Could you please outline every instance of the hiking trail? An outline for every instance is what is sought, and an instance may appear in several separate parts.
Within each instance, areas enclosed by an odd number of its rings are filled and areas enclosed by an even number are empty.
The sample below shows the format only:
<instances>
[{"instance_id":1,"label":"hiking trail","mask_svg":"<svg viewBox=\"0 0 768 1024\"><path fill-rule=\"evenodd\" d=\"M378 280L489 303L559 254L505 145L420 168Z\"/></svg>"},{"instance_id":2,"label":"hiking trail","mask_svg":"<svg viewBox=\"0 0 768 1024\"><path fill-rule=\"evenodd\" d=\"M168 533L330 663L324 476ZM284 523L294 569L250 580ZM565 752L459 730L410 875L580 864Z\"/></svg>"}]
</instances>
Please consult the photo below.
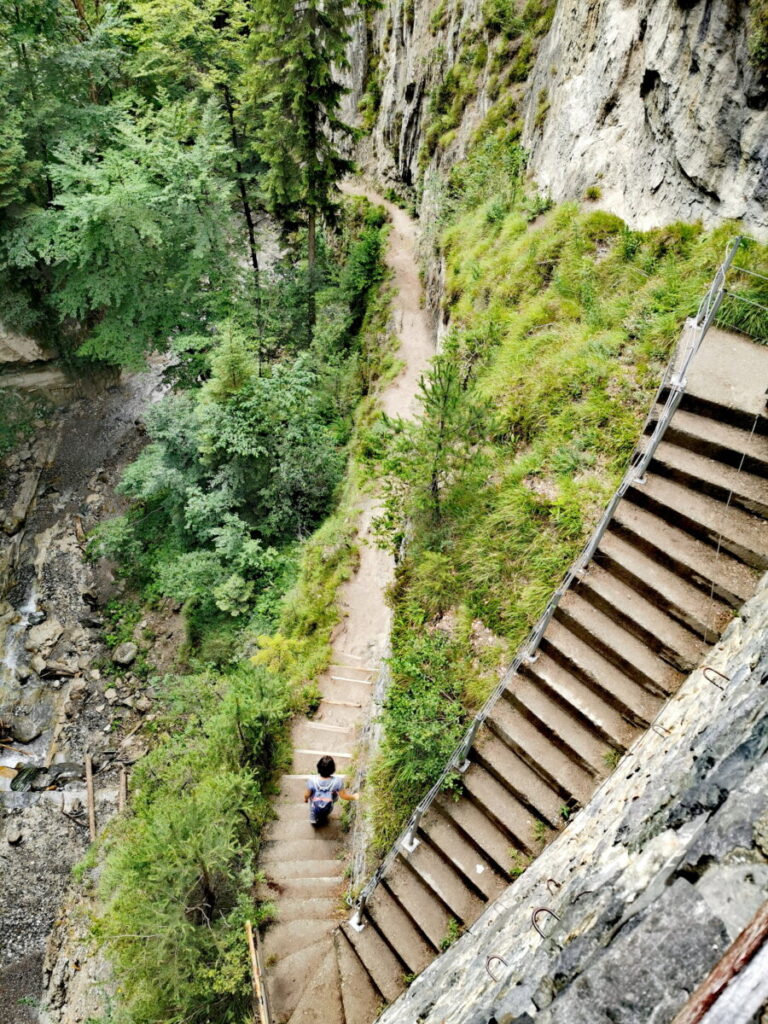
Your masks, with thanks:
<instances>
[{"instance_id":1,"label":"hiking trail","mask_svg":"<svg viewBox=\"0 0 768 1024\"><path fill-rule=\"evenodd\" d=\"M268 828L260 862L267 878L266 896L277 905L278 921L268 929L264 941L273 1014L275 1022L339 1024L346 1019L372 1019L378 1006L369 1004L368 987L362 987L355 1007L355 991L342 991L333 932L343 914L345 837L340 828L339 807L327 825L317 832L308 821L308 810L302 799L307 776L313 774L320 755L331 754L337 762L337 774L344 774L355 752L360 728L367 716L374 682L387 647L392 615L384 597L394 571L394 557L375 546L371 527L379 506L378 495L362 496L359 502L358 539L360 554L358 570L340 589L337 598L343 616L332 637L331 667L317 681L323 698L313 718L297 717L292 726L293 761L291 773L283 775L274 805L277 817ZM391 417L415 418L418 411L418 386L434 353L434 330L422 302L422 290L416 258L417 228L408 214L370 189L357 183L343 183L343 193L363 196L386 209L391 223L385 262L393 277L392 319L399 344L396 355L404 365L379 396L379 406ZM305 984L314 973L318 985Z\"/></svg>"}]
</instances>

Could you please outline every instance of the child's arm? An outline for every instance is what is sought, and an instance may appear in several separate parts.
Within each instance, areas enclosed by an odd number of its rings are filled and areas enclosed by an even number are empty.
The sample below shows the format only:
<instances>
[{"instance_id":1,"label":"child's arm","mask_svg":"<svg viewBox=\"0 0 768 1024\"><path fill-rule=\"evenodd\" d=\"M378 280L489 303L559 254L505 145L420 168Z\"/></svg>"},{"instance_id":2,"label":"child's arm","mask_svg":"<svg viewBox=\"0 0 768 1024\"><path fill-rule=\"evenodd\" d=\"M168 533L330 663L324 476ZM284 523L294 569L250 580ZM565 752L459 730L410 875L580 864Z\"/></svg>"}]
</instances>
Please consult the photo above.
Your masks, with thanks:
<instances>
[{"instance_id":1,"label":"child's arm","mask_svg":"<svg viewBox=\"0 0 768 1024\"><path fill-rule=\"evenodd\" d=\"M311 789L306 789L304 793L303 800L304 803L308 803L311 797L312 793Z\"/></svg>"},{"instance_id":2,"label":"child's arm","mask_svg":"<svg viewBox=\"0 0 768 1024\"><path fill-rule=\"evenodd\" d=\"M359 801L359 794L353 793L348 792L346 789L342 789L339 793L339 797L343 800L348 801Z\"/></svg>"}]
</instances>

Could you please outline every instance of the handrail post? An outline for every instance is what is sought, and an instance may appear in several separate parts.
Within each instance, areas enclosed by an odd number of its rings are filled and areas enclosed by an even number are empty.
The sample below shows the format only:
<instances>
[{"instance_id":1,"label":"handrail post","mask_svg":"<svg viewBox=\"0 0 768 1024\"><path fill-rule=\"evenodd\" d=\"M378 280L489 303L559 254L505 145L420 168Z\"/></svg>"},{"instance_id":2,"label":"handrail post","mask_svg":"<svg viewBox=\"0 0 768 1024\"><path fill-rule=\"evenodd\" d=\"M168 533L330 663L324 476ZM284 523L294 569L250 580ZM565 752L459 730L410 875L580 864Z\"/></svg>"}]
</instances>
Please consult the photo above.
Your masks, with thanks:
<instances>
[{"instance_id":1,"label":"handrail post","mask_svg":"<svg viewBox=\"0 0 768 1024\"><path fill-rule=\"evenodd\" d=\"M414 812L408 824L406 833L402 839L400 845L406 852L411 853L420 845L420 841L417 837L417 834L423 812L421 805L419 805Z\"/></svg>"},{"instance_id":2,"label":"handrail post","mask_svg":"<svg viewBox=\"0 0 768 1024\"><path fill-rule=\"evenodd\" d=\"M360 896L358 900L353 914L349 921L350 927L358 933L363 931L365 924L362 916L364 912L367 898L364 891Z\"/></svg>"}]
</instances>

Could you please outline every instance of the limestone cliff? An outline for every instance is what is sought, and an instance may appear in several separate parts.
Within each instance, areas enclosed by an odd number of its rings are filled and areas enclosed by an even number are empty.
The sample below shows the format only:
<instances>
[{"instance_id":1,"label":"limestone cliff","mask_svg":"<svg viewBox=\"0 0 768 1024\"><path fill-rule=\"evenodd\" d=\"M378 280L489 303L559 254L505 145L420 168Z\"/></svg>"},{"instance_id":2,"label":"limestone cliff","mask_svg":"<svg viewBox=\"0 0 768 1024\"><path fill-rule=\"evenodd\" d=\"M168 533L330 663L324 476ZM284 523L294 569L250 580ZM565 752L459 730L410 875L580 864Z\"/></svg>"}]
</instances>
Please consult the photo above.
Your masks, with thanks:
<instances>
[{"instance_id":1,"label":"limestone cliff","mask_svg":"<svg viewBox=\"0 0 768 1024\"><path fill-rule=\"evenodd\" d=\"M365 168L386 184L407 188L418 183L429 200L430 186L465 150L474 132L488 115L520 124L522 141L530 153L530 172L538 187L557 200L582 197L587 186L599 186L603 204L637 227L645 228L679 219L715 223L727 218L743 218L746 230L761 238L768 237L768 75L750 61L748 38L750 5L730 0L570 0L520 4L517 21L510 14L516 6L492 0L388 0L380 11L358 23L353 44L351 107L362 101L369 134L360 153Z\"/></svg>"}]
</instances>

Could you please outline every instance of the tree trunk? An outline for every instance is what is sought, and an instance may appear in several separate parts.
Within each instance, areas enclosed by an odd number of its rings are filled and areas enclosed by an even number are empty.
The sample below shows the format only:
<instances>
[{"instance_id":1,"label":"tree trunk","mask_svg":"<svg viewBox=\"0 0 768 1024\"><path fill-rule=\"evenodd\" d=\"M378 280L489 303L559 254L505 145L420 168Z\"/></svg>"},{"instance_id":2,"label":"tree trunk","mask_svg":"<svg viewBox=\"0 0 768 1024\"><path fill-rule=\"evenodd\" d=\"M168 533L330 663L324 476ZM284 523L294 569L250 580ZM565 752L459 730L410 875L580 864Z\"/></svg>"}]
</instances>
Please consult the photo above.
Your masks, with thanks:
<instances>
[{"instance_id":1,"label":"tree trunk","mask_svg":"<svg viewBox=\"0 0 768 1024\"><path fill-rule=\"evenodd\" d=\"M316 283L315 279L316 267L316 210L310 206L308 213L308 234L307 238L308 250L308 342L311 343L316 319Z\"/></svg>"},{"instance_id":2,"label":"tree trunk","mask_svg":"<svg viewBox=\"0 0 768 1024\"><path fill-rule=\"evenodd\" d=\"M242 172L242 166L239 155L240 149L240 141L235 122L231 95L228 87L224 86L223 90L225 106L228 115L232 145L235 153L235 164L242 207L247 228L250 254L256 292L256 301L259 305L259 272L258 255L253 214Z\"/></svg>"}]
</instances>

